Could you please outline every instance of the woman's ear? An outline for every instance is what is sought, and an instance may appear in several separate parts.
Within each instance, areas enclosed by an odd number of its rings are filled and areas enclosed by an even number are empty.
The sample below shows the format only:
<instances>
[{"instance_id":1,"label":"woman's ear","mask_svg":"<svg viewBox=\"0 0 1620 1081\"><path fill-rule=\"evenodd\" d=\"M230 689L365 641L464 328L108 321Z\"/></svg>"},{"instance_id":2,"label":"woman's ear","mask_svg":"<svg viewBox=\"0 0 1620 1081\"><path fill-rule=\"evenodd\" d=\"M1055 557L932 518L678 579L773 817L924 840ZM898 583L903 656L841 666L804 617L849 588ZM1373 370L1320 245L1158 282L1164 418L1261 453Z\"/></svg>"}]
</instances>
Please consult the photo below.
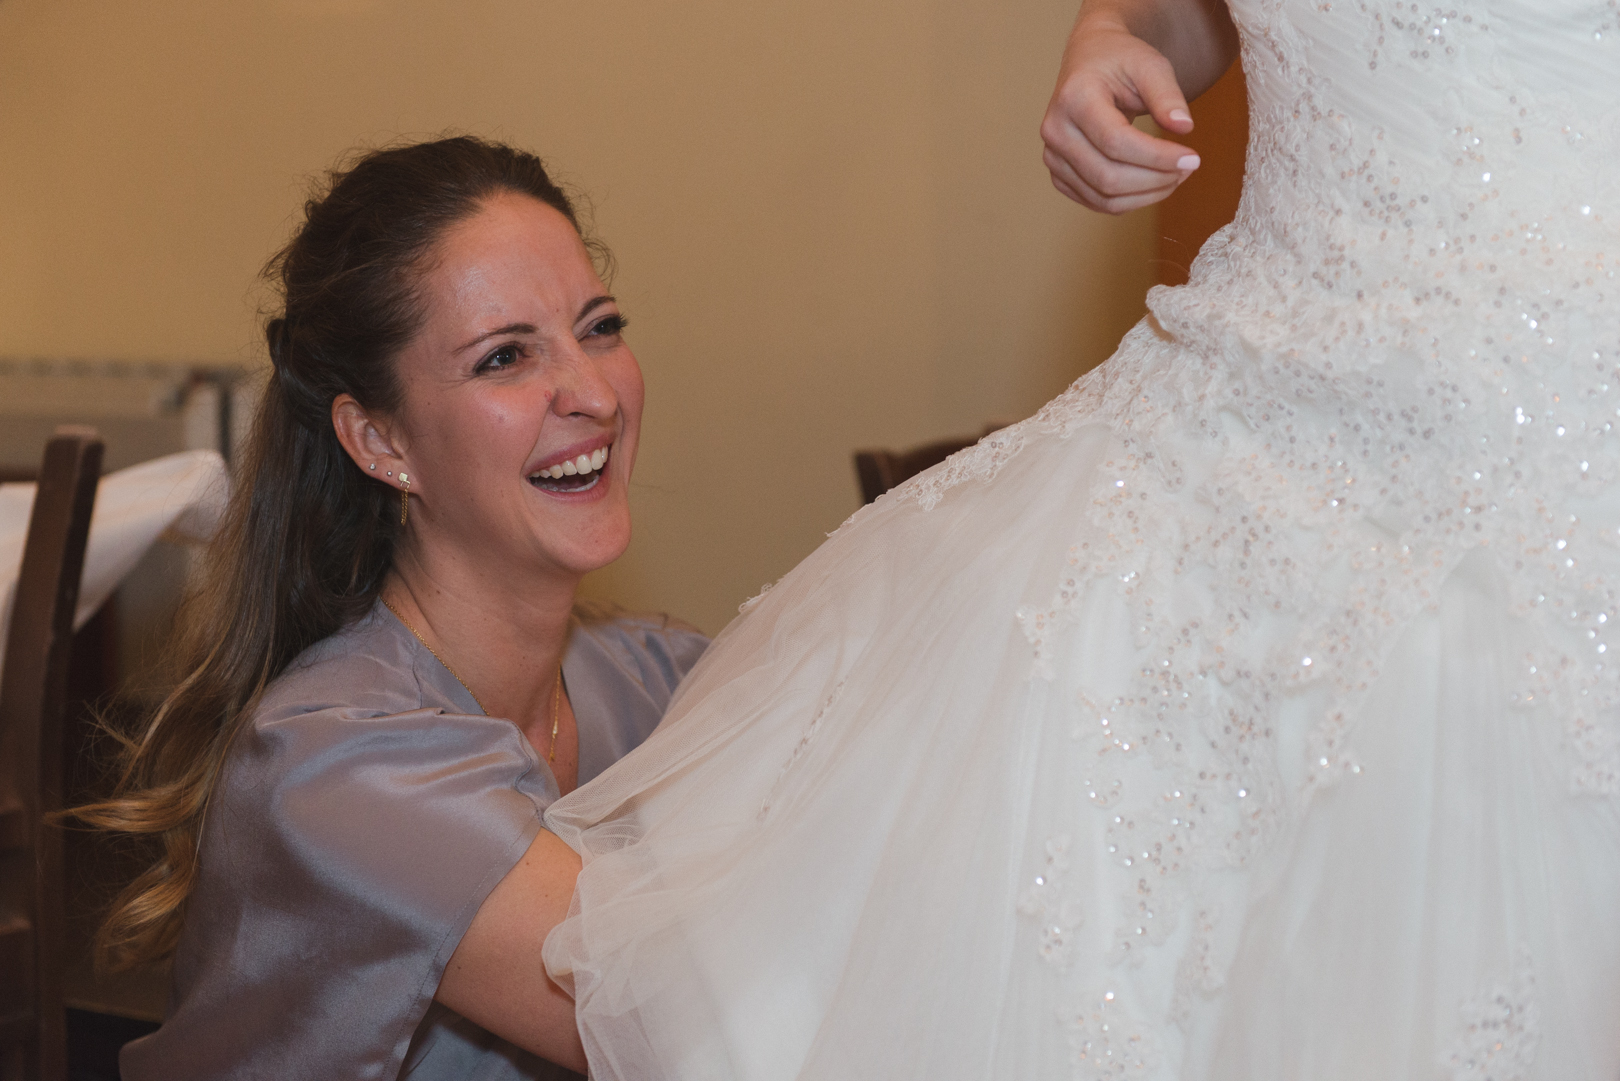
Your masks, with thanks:
<instances>
[{"instance_id":1,"label":"woman's ear","mask_svg":"<svg viewBox=\"0 0 1620 1081\"><path fill-rule=\"evenodd\" d=\"M337 438L350 457L364 473L394 487L400 486L394 478L402 471L403 459L391 436L391 427L385 418L374 417L352 396L345 393L337 396L332 403L331 418Z\"/></svg>"}]
</instances>

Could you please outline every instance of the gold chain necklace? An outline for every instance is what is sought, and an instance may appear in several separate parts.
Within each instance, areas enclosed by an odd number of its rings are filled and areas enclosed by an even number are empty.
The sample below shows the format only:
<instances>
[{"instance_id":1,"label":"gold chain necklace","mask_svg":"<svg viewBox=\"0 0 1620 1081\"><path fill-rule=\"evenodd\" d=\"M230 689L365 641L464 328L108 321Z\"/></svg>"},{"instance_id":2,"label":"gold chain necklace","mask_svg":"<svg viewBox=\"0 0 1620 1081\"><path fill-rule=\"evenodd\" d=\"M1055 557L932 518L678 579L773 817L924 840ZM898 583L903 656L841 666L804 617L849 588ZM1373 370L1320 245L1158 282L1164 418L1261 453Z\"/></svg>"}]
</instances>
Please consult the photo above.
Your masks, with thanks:
<instances>
[{"instance_id":1,"label":"gold chain necklace","mask_svg":"<svg viewBox=\"0 0 1620 1081\"><path fill-rule=\"evenodd\" d=\"M438 654L417 629L387 600L379 595L380 601L463 687L485 714L490 715L488 710L466 682L444 658ZM562 666L559 660L552 701L550 744L547 763L554 762L560 723L560 704L562 684Z\"/></svg>"}]
</instances>

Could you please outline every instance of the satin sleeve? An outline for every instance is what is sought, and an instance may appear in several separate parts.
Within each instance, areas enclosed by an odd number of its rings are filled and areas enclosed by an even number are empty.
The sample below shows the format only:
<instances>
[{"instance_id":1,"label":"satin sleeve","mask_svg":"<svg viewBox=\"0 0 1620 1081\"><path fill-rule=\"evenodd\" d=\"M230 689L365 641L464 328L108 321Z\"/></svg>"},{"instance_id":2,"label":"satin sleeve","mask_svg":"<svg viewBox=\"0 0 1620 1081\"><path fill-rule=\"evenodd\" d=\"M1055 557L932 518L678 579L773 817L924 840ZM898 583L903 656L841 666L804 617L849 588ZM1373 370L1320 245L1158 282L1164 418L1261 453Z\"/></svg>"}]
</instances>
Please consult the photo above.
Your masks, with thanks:
<instances>
[{"instance_id":1,"label":"satin sleeve","mask_svg":"<svg viewBox=\"0 0 1620 1081\"><path fill-rule=\"evenodd\" d=\"M657 726L681 681L702 656L710 641L698 631L669 617L621 614L612 620L582 621L575 626L564 665L565 680L579 723L580 753L577 780L583 787L644 741Z\"/></svg>"},{"instance_id":2,"label":"satin sleeve","mask_svg":"<svg viewBox=\"0 0 1620 1081\"><path fill-rule=\"evenodd\" d=\"M253 1078L395 1078L455 947L484 899L521 856L541 827L541 812L557 796L555 782L511 722L429 708L381 714L351 688L340 696L355 704L318 709L295 705L261 711L235 746L204 827L202 876L189 905L174 982L186 990L160 1032L125 1049L122 1073L130 1079Z\"/></svg>"}]
</instances>

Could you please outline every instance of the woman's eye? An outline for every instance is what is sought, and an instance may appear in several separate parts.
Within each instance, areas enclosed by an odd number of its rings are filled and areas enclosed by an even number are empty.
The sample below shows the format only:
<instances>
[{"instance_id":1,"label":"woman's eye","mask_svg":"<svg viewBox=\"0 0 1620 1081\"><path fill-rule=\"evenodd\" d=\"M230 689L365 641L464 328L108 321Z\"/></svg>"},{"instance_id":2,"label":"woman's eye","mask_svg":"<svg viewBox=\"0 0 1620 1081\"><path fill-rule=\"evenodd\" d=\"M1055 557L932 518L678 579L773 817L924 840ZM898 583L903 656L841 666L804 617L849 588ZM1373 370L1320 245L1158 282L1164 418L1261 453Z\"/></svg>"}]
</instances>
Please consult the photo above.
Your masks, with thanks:
<instances>
[{"instance_id":1,"label":"woman's eye","mask_svg":"<svg viewBox=\"0 0 1620 1081\"><path fill-rule=\"evenodd\" d=\"M517 362L521 357L521 348L515 344L506 344L495 350L482 359L475 369L475 375L506 368Z\"/></svg>"},{"instance_id":2,"label":"woman's eye","mask_svg":"<svg viewBox=\"0 0 1620 1081\"><path fill-rule=\"evenodd\" d=\"M588 332L590 336L604 337L615 336L623 332L629 321L619 313L604 317L593 324Z\"/></svg>"}]
</instances>

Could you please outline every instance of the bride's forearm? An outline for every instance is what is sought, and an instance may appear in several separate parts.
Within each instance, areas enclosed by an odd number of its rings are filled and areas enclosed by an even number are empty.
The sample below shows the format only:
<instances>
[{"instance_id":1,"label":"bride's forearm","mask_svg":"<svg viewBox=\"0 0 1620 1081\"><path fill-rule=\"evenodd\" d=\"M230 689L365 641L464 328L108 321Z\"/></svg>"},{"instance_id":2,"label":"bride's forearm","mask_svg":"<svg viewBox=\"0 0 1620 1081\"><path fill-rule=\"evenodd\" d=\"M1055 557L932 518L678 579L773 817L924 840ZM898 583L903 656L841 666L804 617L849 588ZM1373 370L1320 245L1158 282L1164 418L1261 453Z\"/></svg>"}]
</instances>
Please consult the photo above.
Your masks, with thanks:
<instances>
[{"instance_id":1,"label":"bride's forearm","mask_svg":"<svg viewBox=\"0 0 1620 1081\"><path fill-rule=\"evenodd\" d=\"M1239 39L1224 0L1085 0L1071 35L1070 49L1083 34L1106 30L1122 30L1154 47L1170 61L1183 93L1190 100L1209 88L1229 67L1238 54Z\"/></svg>"}]
</instances>

